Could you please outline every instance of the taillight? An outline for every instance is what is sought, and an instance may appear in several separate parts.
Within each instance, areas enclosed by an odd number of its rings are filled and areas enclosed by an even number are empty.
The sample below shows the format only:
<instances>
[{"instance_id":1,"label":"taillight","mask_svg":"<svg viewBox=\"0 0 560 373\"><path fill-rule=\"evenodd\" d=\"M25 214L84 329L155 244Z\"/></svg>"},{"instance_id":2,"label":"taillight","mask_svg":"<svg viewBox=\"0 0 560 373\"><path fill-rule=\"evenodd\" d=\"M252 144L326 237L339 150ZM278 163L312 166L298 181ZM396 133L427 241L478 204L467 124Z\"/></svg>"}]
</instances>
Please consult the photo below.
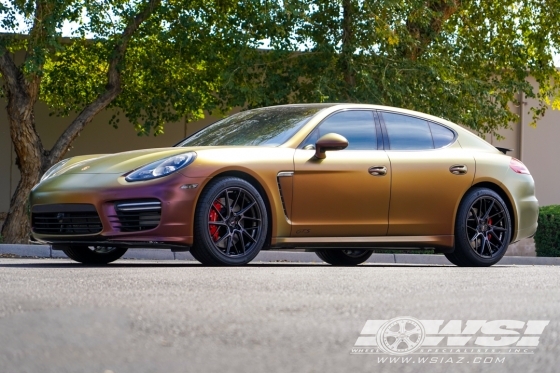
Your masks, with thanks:
<instances>
[{"instance_id":1,"label":"taillight","mask_svg":"<svg viewBox=\"0 0 560 373\"><path fill-rule=\"evenodd\" d=\"M510 168L515 172L521 174L530 174L529 170L528 169L520 160L513 158L511 158L510 163Z\"/></svg>"}]
</instances>

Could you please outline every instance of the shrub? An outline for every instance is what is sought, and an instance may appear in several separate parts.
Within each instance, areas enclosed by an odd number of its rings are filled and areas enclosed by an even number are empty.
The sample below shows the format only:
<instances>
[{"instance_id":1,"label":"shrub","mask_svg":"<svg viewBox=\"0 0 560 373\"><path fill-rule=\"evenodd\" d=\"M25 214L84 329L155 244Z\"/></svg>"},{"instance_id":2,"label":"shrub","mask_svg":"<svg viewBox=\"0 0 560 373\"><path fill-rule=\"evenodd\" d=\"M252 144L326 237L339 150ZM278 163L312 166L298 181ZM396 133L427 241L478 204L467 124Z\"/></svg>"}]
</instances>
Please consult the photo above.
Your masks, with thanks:
<instances>
[{"instance_id":1,"label":"shrub","mask_svg":"<svg viewBox=\"0 0 560 373\"><path fill-rule=\"evenodd\" d=\"M549 206L544 206L539 209L538 228L534 238L537 256L550 257L560 257L560 205L551 205Z\"/></svg>"}]
</instances>

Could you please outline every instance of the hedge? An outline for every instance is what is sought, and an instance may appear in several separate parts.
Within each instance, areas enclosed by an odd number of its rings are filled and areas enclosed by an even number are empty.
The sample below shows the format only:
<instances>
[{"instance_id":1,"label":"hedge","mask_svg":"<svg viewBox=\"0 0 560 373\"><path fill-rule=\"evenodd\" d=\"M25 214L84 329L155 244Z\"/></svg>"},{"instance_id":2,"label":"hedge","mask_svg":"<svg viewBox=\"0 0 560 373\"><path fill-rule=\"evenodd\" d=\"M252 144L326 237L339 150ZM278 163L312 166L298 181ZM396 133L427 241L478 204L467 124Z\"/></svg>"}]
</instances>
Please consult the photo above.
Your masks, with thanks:
<instances>
[{"instance_id":1,"label":"hedge","mask_svg":"<svg viewBox=\"0 0 560 373\"><path fill-rule=\"evenodd\" d=\"M549 206L544 206L539 209L538 228L534 238L537 256L548 257L560 257L560 205L551 205Z\"/></svg>"}]
</instances>

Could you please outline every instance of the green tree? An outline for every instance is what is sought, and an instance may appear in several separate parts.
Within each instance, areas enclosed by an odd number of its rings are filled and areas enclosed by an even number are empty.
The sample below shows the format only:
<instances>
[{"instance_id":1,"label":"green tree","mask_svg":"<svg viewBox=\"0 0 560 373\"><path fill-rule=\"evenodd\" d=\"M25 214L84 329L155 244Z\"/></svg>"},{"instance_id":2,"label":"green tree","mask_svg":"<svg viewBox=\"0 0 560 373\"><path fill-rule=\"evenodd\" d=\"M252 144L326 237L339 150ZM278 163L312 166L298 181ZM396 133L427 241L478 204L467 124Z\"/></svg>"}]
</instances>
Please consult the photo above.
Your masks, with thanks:
<instances>
[{"instance_id":1,"label":"green tree","mask_svg":"<svg viewBox=\"0 0 560 373\"><path fill-rule=\"evenodd\" d=\"M26 242L29 236L29 223L26 209L29 192L48 168L62 159L73 141L98 112L107 108L120 110L111 122L117 127L120 116L124 115L133 123L141 134L160 133L165 123L185 117L189 120L199 119L205 111L228 109L228 104L217 95L225 60L232 60L231 53L239 53L244 48L253 48L255 38L242 26L243 19L232 15L239 10L245 12L251 9L251 1L247 7L232 6L238 2L223 0L113 0L109 1L53 0L16 0L10 3L0 3L0 28L11 32L0 34L0 94L6 98L11 138L17 157L16 162L21 174L21 179L11 200L10 209L1 231L6 243ZM35 128L34 105L41 100L57 115L75 117L51 149L45 149ZM61 30L64 22L73 22L78 25L73 38L61 38ZM261 13L252 11L257 21Z\"/></svg>"},{"instance_id":2,"label":"green tree","mask_svg":"<svg viewBox=\"0 0 560 373\"><path fill-rule=\"evenodd\" d=\"M482 134L489 133L499 137L497 130L508 127L518 119L515 107L520 105L519 93L538 100L539 106L530 109L534 125L549 107L559 108L558 93L560 80L553 62L553 52L560 43L560 2L556 0L508 0L486 1L452 0L292 0L283 7L270 10L271 26L268 35L271 49L269 53L253 52L252 56L238 56L228 71L228 90L240 106L245 102L254 107L278 103L331 101L372 103L408 108L443 117L471 128ZM538 89L534 89L529 80L530 75L538 83Z\"/></svg>"}]
</instances>

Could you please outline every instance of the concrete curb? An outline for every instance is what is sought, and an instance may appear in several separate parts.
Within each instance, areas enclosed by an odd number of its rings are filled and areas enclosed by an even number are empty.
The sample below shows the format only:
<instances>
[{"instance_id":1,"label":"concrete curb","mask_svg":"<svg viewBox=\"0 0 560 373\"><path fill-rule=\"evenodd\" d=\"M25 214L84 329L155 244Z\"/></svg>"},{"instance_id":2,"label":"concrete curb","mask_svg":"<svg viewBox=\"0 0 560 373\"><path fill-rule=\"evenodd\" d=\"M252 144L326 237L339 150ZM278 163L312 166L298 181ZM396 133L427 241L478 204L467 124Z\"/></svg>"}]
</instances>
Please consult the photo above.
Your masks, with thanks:
<instances>
[{"instance_id":1,"label":"concrete curb","mask_svg":"<svg viewBox=\"0 0 560 373\"><path fill-rule=\"evenodd\" d=\"M390 264L444 265L452 265L443 255L409 254L374 254L368 259L367 263ZM25 257L56 258L66 258L66 256L62 251L54 250L48 245L22 245L0 244L0 254L10 254ZM313 252L289 251L263 251L255 258L254 262L291 262L314 263L323 263ZM123 258L128 259L159 260L195 260L189 252L173 252L163 249L129 249ZM499 265L560 265L560 257L535 257L513 256L504 256Z\"/></svg>"}]
</instances>

